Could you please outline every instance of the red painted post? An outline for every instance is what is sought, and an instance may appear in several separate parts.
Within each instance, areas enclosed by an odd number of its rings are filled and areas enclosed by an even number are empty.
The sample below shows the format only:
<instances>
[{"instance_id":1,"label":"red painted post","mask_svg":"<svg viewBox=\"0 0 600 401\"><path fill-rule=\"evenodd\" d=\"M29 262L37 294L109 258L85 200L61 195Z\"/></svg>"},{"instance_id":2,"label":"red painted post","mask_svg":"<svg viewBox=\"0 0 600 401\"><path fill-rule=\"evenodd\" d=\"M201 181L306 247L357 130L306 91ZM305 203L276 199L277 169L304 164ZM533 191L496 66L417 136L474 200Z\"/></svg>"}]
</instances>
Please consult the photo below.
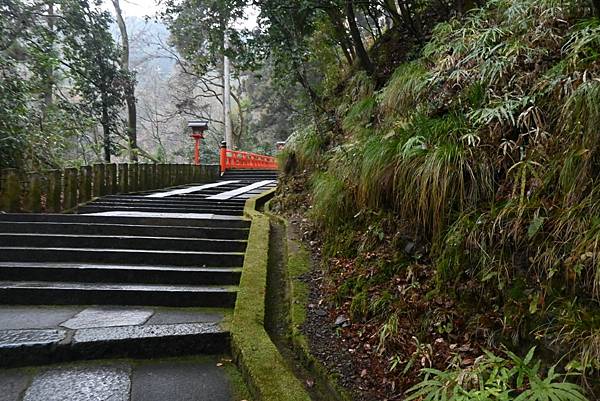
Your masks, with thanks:
<instances>
[{"instance_id":1,"label":"red painted post","mask_svg":"<svg viewBox=\"0 0 600 401\"><path fill-rule=\"evenodd\" d=\"M223 174L226 170L227 149L226 141L222 141L220 147L220 170Z\"/></svg>"},{"instance_id":2,"label":"red painted post","mask_svg":"<svg viewBox=\"0 0 600 401\"><path fill-rule=\"evenodd\" d=\"M195 165L200 165L200 142L203 136L195 134L191 136L195 139L195 156L194 161L195 159Z\"/></svg>"},{"instance_id":3,"label":"red painted post","mask_svg":"<svg viewBox=\"0 0 600 401\"><path fill-rule=\"evenodd\" d=\"M189 120L188 123L188 127L192 129L192 133L191 137L195 139L195 143L194 160L195 165L200 165L200 140L205 138L203 134L208 128L208 121L204 120Z\"/></svg>"}]
</instances>

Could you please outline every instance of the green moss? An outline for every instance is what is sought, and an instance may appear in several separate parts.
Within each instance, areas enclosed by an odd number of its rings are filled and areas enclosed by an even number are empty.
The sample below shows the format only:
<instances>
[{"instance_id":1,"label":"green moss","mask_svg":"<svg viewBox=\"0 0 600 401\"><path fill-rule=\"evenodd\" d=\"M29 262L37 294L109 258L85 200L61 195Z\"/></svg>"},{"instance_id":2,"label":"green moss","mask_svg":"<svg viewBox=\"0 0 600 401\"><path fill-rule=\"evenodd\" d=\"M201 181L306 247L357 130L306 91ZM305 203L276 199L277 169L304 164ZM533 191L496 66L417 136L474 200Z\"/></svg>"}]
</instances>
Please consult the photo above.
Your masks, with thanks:
<instances>
[{"instance_id":1,"label":"green moss","mask_svg":"<svg viewBox=\"0 0 600 401\"><path fill-rule=\"evenodd\" d=\"M271 191L258 198L248 200L245 207L245 215L252 220L242 274L231 328L232 338L232 349L234 357L252 393L257 400L271 401L310 401L309 396L300 382L288 368L284 360L264 329L265 299L268 258L268 240L270 228L268 217L256 211L256 204L258 199L270 196L275 191Z\"/></svg>"},{"instance_id":2,"label":"green moss","mask_svg":"<svg viewBox=\"0 0 600 401\"><path fill-rule=\"evenodd\" d=\"M304 274L310 271L311 262L310 255L303 245L288 239L288 265L287 265L290 282L291 294L291 306L290 311L292 327L296 329L300 327L306 319L306 310L308 302L309 290L308 286L299 278Z\"/></svg>"},{"instance_id":3,"label":"green moss","mask_svg":"<svg viewBox=\"0 0 600 401\"><path fill-rule=\"evenodd\" d=\"M310 289L302 279L302 276L311 271L312 265L310 252L302 243L292 238L288 222L280 216L268 212L268 203L265 210L270 217L276 219L285 226L287 235L286 248L287 260L285 265L290 288L289 303L291 334L290 338L294 353L303 366L317 378L317 386L322 397L329 399L341 401L348 401L352 399L345 390L338 385L337 377L327 370L324 365L311 354L308 340L301 331L302 324L306 321Z\"/></svg>"}]
</instances>

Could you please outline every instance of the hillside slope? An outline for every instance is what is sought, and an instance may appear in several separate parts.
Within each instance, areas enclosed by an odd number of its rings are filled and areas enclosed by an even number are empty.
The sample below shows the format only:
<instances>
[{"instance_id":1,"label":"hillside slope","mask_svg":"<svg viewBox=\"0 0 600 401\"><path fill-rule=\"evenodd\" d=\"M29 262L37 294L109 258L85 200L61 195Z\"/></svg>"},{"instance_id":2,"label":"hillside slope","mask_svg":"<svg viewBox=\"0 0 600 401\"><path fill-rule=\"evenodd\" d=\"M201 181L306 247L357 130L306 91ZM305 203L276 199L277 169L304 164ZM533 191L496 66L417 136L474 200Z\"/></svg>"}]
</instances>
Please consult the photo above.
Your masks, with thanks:
<instances>
[{"instance_id":1,"label":"hillside slope","mask_svg":"<svg viewBox=\"0 0 600 401\"><path fill-rule=\"evenodd\" d=\"M493 0L463 18L437 24L428 43L399 66L381 89L364 72L352 73L340 89L328 98L326 109L334 117L327 132L319 133L311 126L292 136L281 159L287 173L278 205L289 214L301 208L310 216L322 245L323 290L336 313L349 315L353 324L340 330L341 338L369 350L369 371L375 373L363 385L379 399L403 399L412 393L419 400L419 388L406 391L420 381L426 394L462 391L469 397L448 399L531 399L544 390L535 383L563 381L549 366L582 386L590 399L596 399L600 353L600 188L597 178L600 165L600 25L579 2L548 0ZM554 394L557 400L578 399L577 388L566 385ZM499 368L506 368L505 377L498 377ZM443 372L422 370L435 367Z\"/></svg>"}]
</instances>

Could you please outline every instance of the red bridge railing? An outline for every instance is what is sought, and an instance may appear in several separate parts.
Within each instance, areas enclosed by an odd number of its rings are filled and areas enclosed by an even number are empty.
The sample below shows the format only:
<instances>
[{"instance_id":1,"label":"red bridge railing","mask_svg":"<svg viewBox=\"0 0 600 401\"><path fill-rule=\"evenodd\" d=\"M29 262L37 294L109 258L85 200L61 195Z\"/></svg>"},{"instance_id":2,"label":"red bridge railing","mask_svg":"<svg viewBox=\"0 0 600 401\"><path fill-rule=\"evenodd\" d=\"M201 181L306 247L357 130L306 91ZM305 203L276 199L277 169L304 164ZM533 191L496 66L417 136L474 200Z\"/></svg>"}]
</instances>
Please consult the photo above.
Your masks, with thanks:
<instances>
[{"instance_id":1,"label":"red bridge railing","mask_svg":"<svg viewBox=\"0 0 600 401\"><path fill-rule=\"evenodd\" d=\"M231 150L222 146L220 150L220 164L221 172L231 169L269 169L276 170L278 167L275 157L256 154L248 152Z\"/></svg>"}]
</instances>

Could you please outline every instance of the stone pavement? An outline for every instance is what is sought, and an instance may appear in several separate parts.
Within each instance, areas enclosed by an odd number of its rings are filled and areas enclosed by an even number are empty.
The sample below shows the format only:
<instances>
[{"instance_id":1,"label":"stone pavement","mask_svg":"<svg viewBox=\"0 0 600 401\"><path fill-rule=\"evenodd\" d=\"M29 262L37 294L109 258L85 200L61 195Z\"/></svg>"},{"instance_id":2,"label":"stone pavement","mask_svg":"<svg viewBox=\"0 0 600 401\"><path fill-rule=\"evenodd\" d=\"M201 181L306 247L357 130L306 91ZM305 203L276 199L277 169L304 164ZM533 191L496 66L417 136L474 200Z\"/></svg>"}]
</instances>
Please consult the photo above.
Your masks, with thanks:
<instances>
[{"instance_id":1,"label":"stone pavement","mask_svg":"<svg viewBox=\"0 0 600 401\"><path fill-rule=\"evenodd\" d=\"M105 196L80 207L77 214L0 214L0 368L0 400L229 400L233 397L227 382L235 369L227 374L216 366L215 357L193 362L154 359L198 355L226 355L229 351L229 332L227 327L235 302L250 224L243 216L244 200L274 187L277 174L267 171L231 171L214 184L192 185L145 193Z\"/></svg>"},{"instance_id":2,"label":"stone pavement","mask_svg":"<svg viewBox=\"0 0 600 401\"><path fill-rule=\"evenodd\" d=\"M228 372L223 365L230 364L229 360L216 357L202 357L203 358L168 359L144 361L124 360L102 360L89 363L76 363L59 366L49 366L33 368L12 369L0 371L0 401L93 401L98 400L127 401L229 401L233 399L236 390Z\"/></svg>"},{"instance_id":3,"label":"stone pavement","mask_svg":"<svg viewBox=\"0 0 600 401\"><path fill-rule=\"evenodd\" d=\"M224 309L106 306L42 306L6 305L0 307L0 367L11 367L111 357L150 357L224 353L228 351L229 337L223 321L230 318L231 309Z\"/></svg>"}]
</instances>

